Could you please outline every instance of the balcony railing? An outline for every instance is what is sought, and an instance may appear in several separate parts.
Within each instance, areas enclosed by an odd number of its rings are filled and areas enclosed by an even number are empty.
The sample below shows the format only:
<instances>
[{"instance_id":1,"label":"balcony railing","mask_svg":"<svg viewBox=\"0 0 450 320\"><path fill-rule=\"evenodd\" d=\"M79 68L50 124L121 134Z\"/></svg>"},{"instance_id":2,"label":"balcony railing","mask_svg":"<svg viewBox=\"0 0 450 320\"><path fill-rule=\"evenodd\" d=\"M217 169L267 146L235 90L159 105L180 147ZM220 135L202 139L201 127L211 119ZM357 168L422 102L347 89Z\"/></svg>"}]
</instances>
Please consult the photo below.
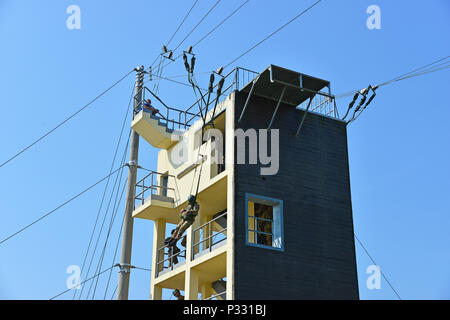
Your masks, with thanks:
<instances>
[{"instance_id":1,"label":"balcony railing","mask_svg":"<svg viewBox=\"0 0 450 320\"><path fill-rule=\"evenodd\" d=\"M161 173L154 171L143 169L149 172L149 173L136 183L135 202L135 208L137 204L144 204L146 199L153 194L157 194L166 197L175 198L175 189L167 186L171 184L175 185L174 183L175 176ZM170 182L171 178L174 182ZM158 176L159 178L159 184L158 181Z\"/></svg>"},{"instance_id":2,"label":"balcony railing","mask_svg":"<svg viewBox=\"0 0 450 320\"><path fill-rule=\"evenodd\" d=\"M166 270L172 270L181 262L180 259L186 260L186 249L181 250L176 253L172 250L173 246L165 245L158 249L157 255L157 259L156 278L162 272ZM167 253L166 251L167 248Z\"/></svg>"},{"instance_id":3,"label":"balcony railing","mask_svg":"<svg viewBox=\"0 0 450 320\"><path fill-rule=\"evenodd\" d=\"M216 245L227 239L227 235L226 234L227 228L223 227L219 231L215 231L213 227L213 223L218 221L222 218L226 218L228 212L224 212L213 219L195 229L193 232L192 251L192 259L194 259L196 254L205 250L212 251Z\"/></svg>"},{"instance_id":4,"label":"balcony railing","mask_svg":"<svg viewBox=\"0 0 450 320\"><path fill-rule=\"evenodd\" d=\"M213 295L212 295L209 297L202 300L218 300L217 297L224 295L226 295L226 291L223 291L223 292Z\"/></svg>"}]
</instances>

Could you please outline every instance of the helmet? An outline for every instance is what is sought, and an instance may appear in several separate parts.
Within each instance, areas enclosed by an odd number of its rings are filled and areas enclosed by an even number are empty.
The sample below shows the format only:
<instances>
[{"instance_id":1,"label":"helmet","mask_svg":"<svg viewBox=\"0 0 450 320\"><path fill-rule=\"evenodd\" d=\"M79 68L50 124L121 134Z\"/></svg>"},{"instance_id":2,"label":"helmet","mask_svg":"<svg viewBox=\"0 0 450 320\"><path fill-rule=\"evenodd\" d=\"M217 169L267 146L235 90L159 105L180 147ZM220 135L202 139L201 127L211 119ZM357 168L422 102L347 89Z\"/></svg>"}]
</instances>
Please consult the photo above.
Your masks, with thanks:
<instances>
[{"instance_id":1,"label":"helmet","mask_svg":"<svg viewBox=\"0 0 450 320\"><path fill-rule=\"evenodd\" d=\"M176 290L173 290L172 294L174 295L172 296L177 296L175 295L180 294L180 291L178 289L174 289Z\"/></svg>"},{"instance_id":2,"label":"helmet","mask_svg":"<svg viewBox=\"0 0 450 320\"><path fill-rule=\"evenodd\" d=\"M190 195L187 200L188 200L189 203L195 203L196 201L196 196L192 195Z\"/></svg>"}]
</instances>

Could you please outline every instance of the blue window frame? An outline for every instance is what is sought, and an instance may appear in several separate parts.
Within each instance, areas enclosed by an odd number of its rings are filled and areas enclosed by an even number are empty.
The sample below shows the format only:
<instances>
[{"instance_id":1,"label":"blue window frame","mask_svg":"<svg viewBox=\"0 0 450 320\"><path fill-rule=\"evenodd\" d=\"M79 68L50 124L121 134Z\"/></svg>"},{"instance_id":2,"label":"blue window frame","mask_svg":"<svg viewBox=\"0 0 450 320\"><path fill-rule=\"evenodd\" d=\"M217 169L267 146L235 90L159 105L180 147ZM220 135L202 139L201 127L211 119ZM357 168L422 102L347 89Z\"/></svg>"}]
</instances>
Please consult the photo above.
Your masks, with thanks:
<instances>
[{"instance_id":1,"label":"blue window frame","mask_svg":"<svg viewBox=\"0 0 450 320\"><path fill-rule=\"evenodd\" d=\"M247 193L245 194L246 216L245 222L246 224L246 244L252 246L282 251L284 251L284 236L283 213L283 200Z\"/></svg>"}]
</instances>

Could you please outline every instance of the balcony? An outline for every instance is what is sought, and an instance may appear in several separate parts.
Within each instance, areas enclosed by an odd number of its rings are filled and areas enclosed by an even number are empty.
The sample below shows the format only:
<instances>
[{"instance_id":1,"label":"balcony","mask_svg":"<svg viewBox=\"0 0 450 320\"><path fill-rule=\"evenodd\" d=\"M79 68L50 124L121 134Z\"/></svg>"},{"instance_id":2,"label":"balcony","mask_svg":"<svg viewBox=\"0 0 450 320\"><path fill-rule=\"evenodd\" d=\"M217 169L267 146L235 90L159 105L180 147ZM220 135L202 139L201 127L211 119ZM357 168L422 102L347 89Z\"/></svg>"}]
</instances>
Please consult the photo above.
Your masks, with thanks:
<instances>
[{"instance_id":1,"label":"balcony","mask_svg":"<svg viewBox=\"0 0 450 320\"><path fill-rule=\"evenodd\" d=\"M182 250L178 248L174 250L168 244L158 249L157 257L156 270L156 277L165 273L171 271L180 266L185 264L186 254L186 249Z\"/></svg>"},{"instance_id":2,"label":"balcony","mask_svg":"<svg viewBox=\"0 0 450 320\"><path fill-rule=\"evenodd\" d=\"M192 260L197 258L220 247L226 243L227 236L226 233L227 229L226 222L227 212L225 211L220 213L213 216L213 219L193 230L192 253Z\"/></svg>"},{"instance_id":3,"label":"balcony","mask_svg":"<svg viewBox=\"0 0 450 320\"><path fill-rule=\"evenodd\" d=\"M176 190L173 188L167 186L176 184L169 182L169 181L176 178L174 176L153 171L147 169L148 173L143 178L136 183L135 200L134 204L135 208L132 217L150 219L167 219L168 217L172 217L172 221L177 221L178 217L174 214Z\"/></svg>"}]
</instances>

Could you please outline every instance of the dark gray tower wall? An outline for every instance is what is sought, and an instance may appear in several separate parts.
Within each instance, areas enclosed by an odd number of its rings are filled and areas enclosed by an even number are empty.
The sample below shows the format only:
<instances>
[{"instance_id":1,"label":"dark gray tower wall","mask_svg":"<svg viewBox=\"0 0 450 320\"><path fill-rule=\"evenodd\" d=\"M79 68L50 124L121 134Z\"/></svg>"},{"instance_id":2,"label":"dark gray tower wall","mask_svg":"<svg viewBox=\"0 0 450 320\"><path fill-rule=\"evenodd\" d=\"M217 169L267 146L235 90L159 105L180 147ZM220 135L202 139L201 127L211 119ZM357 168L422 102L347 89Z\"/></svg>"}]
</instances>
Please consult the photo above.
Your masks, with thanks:
<instances>
[{"instance_id":1,"label":"dark gray tower wall","mask_svg":"<svg viewBox=\"0 0 450 320\"><path fill-rule=\"evenodd\" d=\"M294 136L303 115L303 111L281 104L272 127L280 130L280 162L278 174L271 176L260 176L260 165L235 165L235 232L234 243L235 251L234 278L236 299L359 299L350 189L346 126L343 122L318 115L308 114L299 137ZM283 200L284 251L279 251L246 245L246 192ZM235 127L244 129L267 129L277 102L253 95L241 124L237 122L248 94L236 92L235 113Z\"/></svg>"}]
</instances>

